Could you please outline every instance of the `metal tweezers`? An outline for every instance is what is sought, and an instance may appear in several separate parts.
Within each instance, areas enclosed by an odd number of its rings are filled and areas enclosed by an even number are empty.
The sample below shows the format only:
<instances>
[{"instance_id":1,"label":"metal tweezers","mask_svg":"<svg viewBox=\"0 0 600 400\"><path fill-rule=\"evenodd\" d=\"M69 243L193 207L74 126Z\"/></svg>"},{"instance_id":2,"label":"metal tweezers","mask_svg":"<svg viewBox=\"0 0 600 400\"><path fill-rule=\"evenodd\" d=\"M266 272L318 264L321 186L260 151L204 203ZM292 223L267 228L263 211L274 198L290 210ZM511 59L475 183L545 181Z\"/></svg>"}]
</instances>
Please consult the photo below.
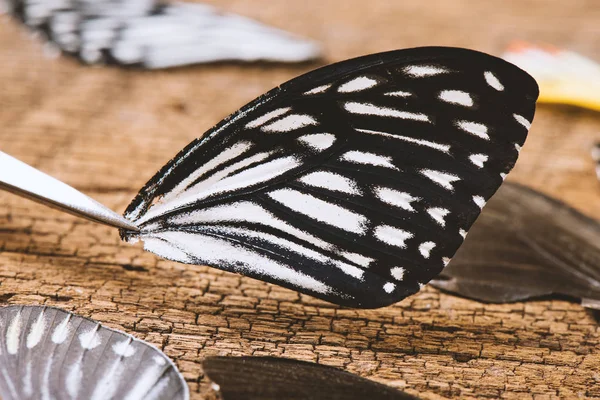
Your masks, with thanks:
<instances>
[{"instance_id":1,"label":"metal tweezers","mask_svg":"<svg viewBox=\"0 0 600 400\"><path fill-rule=\"evenodd\" d=\"M122 228L139 232L139 228L125 218L96 201L66 184L4 153L0 151L0 188L68 213L117 228Z\"/></svg>"}]
</instances>

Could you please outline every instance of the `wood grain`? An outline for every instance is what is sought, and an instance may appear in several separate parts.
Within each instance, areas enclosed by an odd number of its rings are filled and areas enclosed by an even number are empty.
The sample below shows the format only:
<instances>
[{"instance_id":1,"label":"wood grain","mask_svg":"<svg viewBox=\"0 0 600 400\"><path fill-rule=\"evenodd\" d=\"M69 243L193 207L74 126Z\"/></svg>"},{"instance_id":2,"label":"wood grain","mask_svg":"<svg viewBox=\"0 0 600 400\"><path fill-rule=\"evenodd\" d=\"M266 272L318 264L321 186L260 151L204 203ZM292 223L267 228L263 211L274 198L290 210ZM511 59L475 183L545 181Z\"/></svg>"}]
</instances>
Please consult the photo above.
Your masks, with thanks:
<instances>
[{"instance_id":1,"label":"wood grain","mask_svg":"<svg viewBox=\"0 0 600 400\"><path fill-rule=\"evenodd\" d=\"M600 332L594 316L580 306L560 299L501 305L487 305L446 295L430 288L391 307L375 310L353 310L340 308L282 288L205 267L183 265L166 261L120 241L116 230L79 220L5 193L0 193L0 304L48 304L72 310L156 344L177 362L197 400L210 390L199 363L208 355L276 355L333 365L427 398L504 398L509 399L600 398ZM5 17L0 24L0 146L5 151L70 184L121 212L140 187L175 153L223 117L277 84L317 66L214 65L155 72L83 67L68 58L47 59L40 44ZM551 2L538 0L510 1L358 1L311 0L300 2L257 0L212 0L219 6L323 42L329 62L373 52L429 44L462 46L497 54L513 39L544 41L576 50L600 60L600 9L594 1ZM595 140L600 140L600 114L572 108L540 106L521 158L510 178L562 199L591 217L600 218L600 191L588 152Z\"/></svg>"}]
</instances>

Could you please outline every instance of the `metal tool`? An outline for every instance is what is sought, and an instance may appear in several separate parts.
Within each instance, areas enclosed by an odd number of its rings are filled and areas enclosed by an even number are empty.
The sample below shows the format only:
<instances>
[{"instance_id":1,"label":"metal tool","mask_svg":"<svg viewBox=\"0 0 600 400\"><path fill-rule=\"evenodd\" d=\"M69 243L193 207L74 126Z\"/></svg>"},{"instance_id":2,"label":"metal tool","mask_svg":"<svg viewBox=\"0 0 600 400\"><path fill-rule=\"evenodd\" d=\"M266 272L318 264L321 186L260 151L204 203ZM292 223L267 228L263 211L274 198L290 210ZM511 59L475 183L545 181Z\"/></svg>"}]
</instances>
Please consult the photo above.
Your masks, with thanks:
<instances>
[{"instance_id":1,"label":"metal tool","mask_svg":"<svg viewBox=\"0 0 600 400\"><path fill-rule=\"evenodd\" d=\"M113 227L139 231L139 228L122 216L68 185L6 154L0 151L0 188L68 213Z\"/></svg>"}]
</instances>

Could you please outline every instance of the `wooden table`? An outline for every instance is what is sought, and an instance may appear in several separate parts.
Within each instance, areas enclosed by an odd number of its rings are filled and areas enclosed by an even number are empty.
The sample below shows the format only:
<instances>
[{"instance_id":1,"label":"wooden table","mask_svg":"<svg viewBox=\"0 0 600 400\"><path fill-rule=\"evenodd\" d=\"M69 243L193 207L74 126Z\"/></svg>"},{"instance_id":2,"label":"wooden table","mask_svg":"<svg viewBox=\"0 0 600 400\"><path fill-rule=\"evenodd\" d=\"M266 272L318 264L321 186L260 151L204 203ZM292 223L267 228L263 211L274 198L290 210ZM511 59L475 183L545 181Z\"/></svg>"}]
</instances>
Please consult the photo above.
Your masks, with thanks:
<instances>
[{"instance_id":1,"label":"wooden table","mask_svg":"<svg viewBox=\"0 0 600 400\"><path fill-rule=\"evenodd\" d=\"M46 304L68 309L131 333L162 348L181 368L196 400L209 390L199 362L208 355L276 355L336 366L428 398L600 398L600 342L598 324L591 313L577 304L558 299L501 305L488 305L451 296L430 287L392 307L364 311L340 308L282 288L210 268L170 263L119 240L116 230L77 219L5 193L0 193L0 304ZM0 24L0 145L3 150L68 183L121 212L152 174L179 150L218 121L259 94L317 65L279 67L229 65L205 66L158 72L83 67L68 59L46 59L41 46L7 18ZM383 50L433 44L462 46L499 54L511 39L545 41L600 58L600 9L595 0L562 2L534 1L313 0L298 2L261 0L213 1L225 8L321 41L329 62ZM588 152L593 142L600 139L600 114L572 108L540 106L518 166L509 178L558 197L591 216L600 217L600 190Z\"/></svg>"}]
</instances>

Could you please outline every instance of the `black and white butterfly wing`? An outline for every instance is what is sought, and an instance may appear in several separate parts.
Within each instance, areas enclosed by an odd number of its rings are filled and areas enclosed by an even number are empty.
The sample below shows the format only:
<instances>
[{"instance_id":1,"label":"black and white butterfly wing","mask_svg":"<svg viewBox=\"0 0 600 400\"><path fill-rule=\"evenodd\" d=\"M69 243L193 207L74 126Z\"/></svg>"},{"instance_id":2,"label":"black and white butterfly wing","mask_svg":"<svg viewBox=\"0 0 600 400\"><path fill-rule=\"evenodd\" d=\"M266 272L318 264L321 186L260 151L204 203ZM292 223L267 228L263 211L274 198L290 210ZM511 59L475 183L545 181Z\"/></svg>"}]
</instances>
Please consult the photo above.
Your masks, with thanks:
<instances>
[{"instance_id":1,"label":"black and white butterfly wing","mask_svg":"<svg viewBox=\"0 0 600 400\"><path fill-rule=\"evenodd\" d=\"M356 307L378 307L391 304L413 293L439 273L458 248L488 198L492 196L514 164L534 114L537 87L534 80L518 68L498 58L465 49L430 47L375 54L331 65L289 81L242 108L188 146L151 179L127 210L125 215L140 226L141 233L122 231L124 239L143 239L146 249L169 259L187 263L204 264L272 282L340 304Z\"/></svg>"},{"instance_id":2,"label":"black and white butterfly wing","mask_svg":"<svg viewBox=\"0 0 600 400\"><path fill-rule=\"evenodd\" d=\"M56 308L37 306L8 306L0 308L0 398L5 400L74 399L106 400L111 399L136 400L146 399L189 400L189 389L184 379L170 359L158 349L125 333L104 327L96 322Z\"/></svg>"},{"instance_id":3,"label":"black and white butterfly wing","mask_svg":"<svg viewBox=\"0 0 600 400\"><path fill-rule=\"evenodd\" d=\"M75 56L85 63L92 64L111 62L123 65L137 65L147 68L165 68L191 64L233 60L242 61L254 61L261 60L281 62L299 62L318 58L320 54L319 46L313 42L238 15L223 13L208 5L154 0L135 1L129 0L98 0L94 1L74 0L53 1L25 0L7 0L9 11L30 28L41 32L62 51Z\"/></svg>"}]
</instances>

